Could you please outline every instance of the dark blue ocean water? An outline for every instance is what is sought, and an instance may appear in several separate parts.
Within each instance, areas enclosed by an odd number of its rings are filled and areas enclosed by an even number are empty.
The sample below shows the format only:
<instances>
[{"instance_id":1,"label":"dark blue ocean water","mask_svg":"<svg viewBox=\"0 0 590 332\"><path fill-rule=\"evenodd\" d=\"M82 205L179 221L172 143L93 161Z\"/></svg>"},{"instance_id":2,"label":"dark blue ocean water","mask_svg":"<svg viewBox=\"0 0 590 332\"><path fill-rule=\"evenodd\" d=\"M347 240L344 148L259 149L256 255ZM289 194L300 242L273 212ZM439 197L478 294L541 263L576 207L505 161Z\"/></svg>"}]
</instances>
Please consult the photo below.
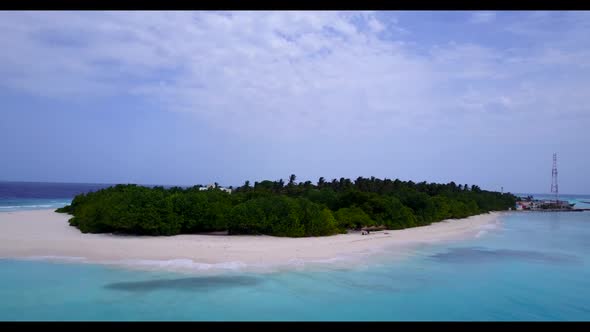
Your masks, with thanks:
<instances>
[{"instance_id":1,"label":"dark blue ocean water","mask_svg":"<svg viewBox=\"0 0 590 332\"><path fill-rule=\"evenodd\" d=\"M590 212L549 213L545 212L513 212L503 215L500 225L483 227L475 238L445 243L424 245L409 252L405 259L400 261L394 248L360 265L342 266L305 266L289 271L269 273L256 273L236 270L210 275L136 271L99 265L4 259L0 260L0 320L215 320L219 321L252 320L430 320L538 321L555 320L590 320Z\"/></svg>"},{"instance_id":2,"label":"dark blue ocean water","mask_svg":"<svg viewBox=\"0 0 590 332\"><path fill-rule=\"evenodd\" d=\"M57 208L69 204L73 198L78 194L97 190L111 186L108 184L88 184L66 183L51 183L29 182L0 182L0 212L39 209Z\"/></svg>"},{"instance_id":3,"label":"dark blue ocean water","mask_svg":"<svg viewBox=\"0 0 590 332\"><path fill-rule=\"evenodd\" d=\"M72 199L79 194L95 191L112 186L114 184L95 184L73 183L55 183L33 182L4 182L0 181L0 212L56 208L70 204ZM150 187L155 185L143 185ZM171 187L165 185L162 187Z\"/></svg>"}]
</instances>

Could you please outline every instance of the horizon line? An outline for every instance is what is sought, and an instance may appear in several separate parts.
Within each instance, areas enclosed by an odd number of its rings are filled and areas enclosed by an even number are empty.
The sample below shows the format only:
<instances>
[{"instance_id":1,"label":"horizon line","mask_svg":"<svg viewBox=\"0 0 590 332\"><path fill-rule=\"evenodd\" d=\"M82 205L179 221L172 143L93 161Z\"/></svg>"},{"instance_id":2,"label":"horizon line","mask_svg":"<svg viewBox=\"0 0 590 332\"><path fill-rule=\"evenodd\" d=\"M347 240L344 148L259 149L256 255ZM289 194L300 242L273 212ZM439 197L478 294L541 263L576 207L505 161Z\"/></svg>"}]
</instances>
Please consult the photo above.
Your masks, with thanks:
<instances>
[{"instance_id":1,"label":"horizon line","mask_svg":"<svg viewBox=\"0 0 590 332\"><path fill-rule=\"evenodd\" d=\"M30 181L16 180L0 180L0 183L42 183L65 184L94 185L112 185L129 184L133 184L143 186L152 186L175 187L191 187L199 185L208 185L206 184L157 184L141 183L125 182L127 183L120 182L116 183L112 182L106 182L102 183L98 182L72 182L50 181L36 181L28 180ZM549 192L545 193L540 193L528 192L524 191L520 192L514 191L515 192L508 191L505 193L510 193L516 195L526 194L531 195L553 195ZM560 196L575 195L590 195L590 193L560 193ZM404 180L398 179L401 181L407 182L411 181L415 183L419 183L412 180ZM423 181L428 183L445 184L445 183ZM230 186L239 187L243 185L234 186L230 184ZM219 183L220 186L225 186L223 185ZM489 191L494 191L492 190L486 190Z\"/></svg>"}]
</instances>

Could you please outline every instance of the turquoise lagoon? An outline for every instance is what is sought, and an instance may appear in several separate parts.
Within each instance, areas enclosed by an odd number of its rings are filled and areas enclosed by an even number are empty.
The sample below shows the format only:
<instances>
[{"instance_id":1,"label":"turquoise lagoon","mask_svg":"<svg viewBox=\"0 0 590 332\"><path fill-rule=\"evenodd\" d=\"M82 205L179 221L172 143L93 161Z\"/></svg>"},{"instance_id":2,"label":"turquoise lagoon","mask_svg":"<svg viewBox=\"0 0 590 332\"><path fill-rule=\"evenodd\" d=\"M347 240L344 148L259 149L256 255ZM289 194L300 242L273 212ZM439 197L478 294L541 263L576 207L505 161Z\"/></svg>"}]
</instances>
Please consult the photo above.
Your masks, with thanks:
<instances>
[{"instance_id":1,"label":"turquoise lagoon","mask_svg":"<svg viewBox=\"0 0 590 332\"><path fill-rule=\"evenodd\" d=\"M504 215L501 226L474 239L421 247L414 250L411 256L403 260L380 257L349 268L311 267L273 273L259 273L232 271L211 275L128 270L100 265L0 259L0 320L165 320L272 321L419 320L473 320L496 321L531 320L590 320L590 213L515 213Z\"/></svg>"},{"instance_id":2,"label":"turquoise lagoon","mask_svg":"<svg viewBox=\"0 0 590 332\"><path fill-rule=\"evenodd\" d=\"M590 212L549 213L537 212L507 212L501 218L501 223L479 233L475 238L414 248L400 260L399 253L392 249L347 267L329 264L295 266L291 269L268 273L247 272L238 268L211 273L177 273L162 271L145 271L74 262L60 263L37 260L0 259L0 321L90 320L111 321L167 320L214 321L516 321L590 321Z\"/></svg>"}]
</instances>

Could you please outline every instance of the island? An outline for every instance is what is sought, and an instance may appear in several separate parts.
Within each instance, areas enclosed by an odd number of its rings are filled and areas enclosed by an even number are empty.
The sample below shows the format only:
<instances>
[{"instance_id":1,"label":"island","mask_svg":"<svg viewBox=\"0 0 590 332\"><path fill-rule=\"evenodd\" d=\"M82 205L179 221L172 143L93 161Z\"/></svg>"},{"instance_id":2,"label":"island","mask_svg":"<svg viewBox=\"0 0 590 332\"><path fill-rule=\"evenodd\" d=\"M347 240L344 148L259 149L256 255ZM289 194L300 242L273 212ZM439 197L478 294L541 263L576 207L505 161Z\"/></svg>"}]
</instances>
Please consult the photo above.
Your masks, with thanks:
<instances>
[{"instance_id":1,"label":"island","mask_svg":"<svg viewBox=\"0 0 590 332\"><path fill-rule=\"evenodd\" d=\"M355 181L345 178L326 181L322 176L315 185L310 181L296 183L296 176L292 174L286 184L283 180L255 182L253 187L248 180L242 186L228 190L217 185L207 188L202 186L166 188L162 186L149 187L132 184L120 184L96 191L77 195L70 204L55 211L70 214L69 224L84 233L107 233L137 235L166 236L182 234L223 233L230 235L269 235L279 237L314 237L345 233L350 230L372 229L393 230L429 225L444 220L465 218L493 211L509 210L515 206L517 197L511 194L484 190L475 185L458 185L453 182L444 184L358 177Z\"/></svg>"}]
</instances>

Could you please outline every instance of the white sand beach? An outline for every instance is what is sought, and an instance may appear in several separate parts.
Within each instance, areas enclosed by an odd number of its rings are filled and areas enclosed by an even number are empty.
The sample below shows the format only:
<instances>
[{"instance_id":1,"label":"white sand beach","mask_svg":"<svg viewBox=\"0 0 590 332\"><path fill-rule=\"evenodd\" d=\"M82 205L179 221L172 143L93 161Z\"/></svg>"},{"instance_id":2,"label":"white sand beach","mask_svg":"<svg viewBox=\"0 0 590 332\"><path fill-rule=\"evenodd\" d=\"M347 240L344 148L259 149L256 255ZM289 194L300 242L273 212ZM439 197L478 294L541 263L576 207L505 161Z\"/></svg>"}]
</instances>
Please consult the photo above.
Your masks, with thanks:
<instances>
[{"instance_id":1,"label":"white sand beach","mask_svg":"<svg viewBox=\"0 0 590 332\"><path fill-rule=\"evenodd\" d=\"M52 209L31 211L7 212L0 213L0 258L11 258L67 259L87 262L144 265L151 268L190 267L198 266L202 269L217 267L231 268L246 266L259 266L278 265L296 262L330 261L342 257L364 256L379 252L391 247L410 248L416 245L467 238L478 236L499 222L500 213L495 212L458 220L445 221L426 226L401 230L372 232L369 236L358 233L343 234L326 237L298 238L286 238L267 236L187 235L180 235L168 237L126 236L107 234L84 234L67 223L70 215L55 213Z\"/></svg>"}]
</instances>

